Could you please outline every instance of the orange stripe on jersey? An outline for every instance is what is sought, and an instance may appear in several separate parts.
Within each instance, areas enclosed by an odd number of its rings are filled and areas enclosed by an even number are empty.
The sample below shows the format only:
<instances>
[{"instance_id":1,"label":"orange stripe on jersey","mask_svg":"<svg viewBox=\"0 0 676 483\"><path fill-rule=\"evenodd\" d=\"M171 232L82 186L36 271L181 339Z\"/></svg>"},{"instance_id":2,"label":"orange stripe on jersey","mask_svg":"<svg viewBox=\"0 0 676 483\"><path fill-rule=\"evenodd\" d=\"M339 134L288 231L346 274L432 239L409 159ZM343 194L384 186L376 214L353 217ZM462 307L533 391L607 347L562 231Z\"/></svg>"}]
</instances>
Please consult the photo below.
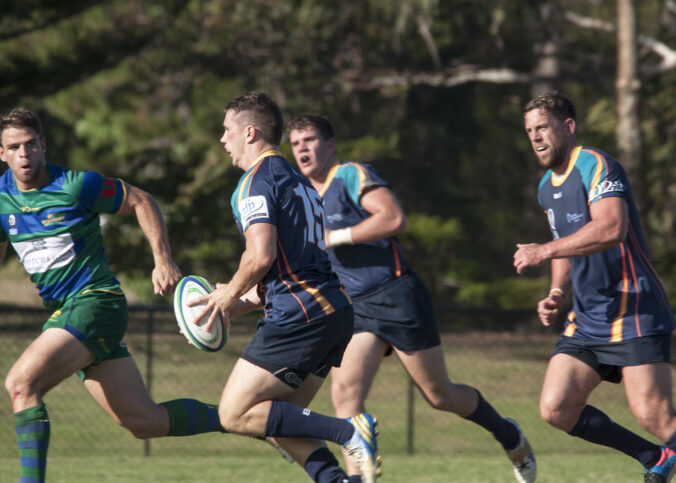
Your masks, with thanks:
<instances>
[{"instance_id":1,"label":"orange stripe on jersey","mask_svg":"<svg viewBox=\"0 0 676 483\"><path fill-rule=\"evenodd\" d=\"M352 304L352 300L348 293L347 293L345 289L341 284L339 288L339 289L347 299L350 303L351 304Z\"/></svg>"},{"instance_id":2,"label":"orange stripe on jersey","mask_svg":"<svg viewBox=\"0 0 676 483\"><path fill-rule=\"evenodd\" d=\"M299 279L297 275L293 273L287 259L282 246L278 238L277 243L278 247L286 268L286 272L290 275L293 281L299 285L302 289L311 294L314 299L320 306L325 314L329 315L336 311L332 305L321 293L318 289L309 286L306 281ZM289 287L289 291L297 300L303 309L306 315L306 320L310 322L309 318L301 301L291 292L291 288L287 282L281 278L282 270L279 266L280 280Z\"/></svg>"},{"instance_id":3,"label":"orange stripe on jersey","mask_svg":"<svg viewBox=\"0 0 676 483\"><path fill-rule=\"evenodd\" d=\"M640 327L639 314L639 302L640 296L638 288L638 283L636 275L635 267L632 255L630 250L627 250L627 258L629 262L634 290L635 294L635 298L634 315L636 331L638 336L640 337L642 336Z\"/></svg>"},{"instance_id":4,"label":"orange stripe on jersey","mask_svg":"<svg viewBox=\"0 0 676 483\"><path fill-rule=\"evenodd\" d=\"M577 327L573 321L575 319L575 315L574 311L571 311L568 316L569 323L567 325L564 330L563 335L570 337L574 336L573 335L577 329Z\"/></svg>"},{"instance_id":5,"label":"orange stripe on jersey","mask_svg":"<svg viewBox=\"0 0 676 483\"><path fill-rule=\"evenodd\" d=\"M400 259L396 245L394 242L394 240L390 240L390 245L392 250L394 254L395 272L395 274L397 277L401 276L402 272L401 262Z\"/></svg>"},{"instance_id":6,"label":"orange stripe on jersey","mask_svg":"<svg viewBox=\"0 0 676 483\"><path fill-rule=\"evenodd\" d=\"M339 167L338 163L337 163L330 169L326 179L320 190L318 190L318 192L322 198L330 186L332 182Z\"/></svg>"},{"instance_id":7,"label":"orange stripe on jersey","mask_svg":"<svg viewBox=\"0 0 676 483\"><path fill-rule=\"evenodd\" d=\"M575 324L571 322L571 323L568 324L565 329L563 335L570 337L572 337L575 332L577 328Z\"/></svg>"},{"instance_id":8,"label":"orange stripe on jersey","mask_svg":"<svg viewBox=\"0 0 676 483\"><path fill-rule=\"evenodd\" d=\"M623 277L619 312L612 324L610 342L617 342L622 341L622 325L623 319L627 311L628 289L629 282L627 274L626 257L627 255L624 242L619 245L622 257L622 271Z\"/></svg>"},{"instance_id":9,"label":"orange stripe on jersey","mask_svg":"<svg viewBox=\"0 0 676 483\"><path fill-rule=\"evenodd\" d=\"M662 287L661 283L646 253L642 249L637 239L631 223L628 224L628 233L631 244L635 247L640 259L646 267L646 271L654 283L656 287ZM659 291L663 303L666 308L671 311L670 305L663 290L661 288Z\"/></svg>"},{"instance_id":10,"label":"orange stripe on jersey","mask_svg":"<svg viewBox=\"0 0 676 483\"><path fill-rule=\"evenodd\" d=\"M572 171L578 156L582 147L580 146L576 146L573 151L568 161L568 166L565 173L561 177L557 176L552 172L550 180L553 186L558 186L562 185Z\"/></svg>"},{"instance_id":11,"label":"orange stripe on jersey","mask_svg":"<svg viewBox=\"0 0 676 483\"><path fill-rule=\"evenodd\" d=\"M242 188L246 188L246 196L248 196L250 189L251 183L251 179L260 167L260 162L258 165L247 174L244 177L241 183ZM245 190L243 189L238 192L238 205L245 196Z\"/></svg>"}]
</instances>

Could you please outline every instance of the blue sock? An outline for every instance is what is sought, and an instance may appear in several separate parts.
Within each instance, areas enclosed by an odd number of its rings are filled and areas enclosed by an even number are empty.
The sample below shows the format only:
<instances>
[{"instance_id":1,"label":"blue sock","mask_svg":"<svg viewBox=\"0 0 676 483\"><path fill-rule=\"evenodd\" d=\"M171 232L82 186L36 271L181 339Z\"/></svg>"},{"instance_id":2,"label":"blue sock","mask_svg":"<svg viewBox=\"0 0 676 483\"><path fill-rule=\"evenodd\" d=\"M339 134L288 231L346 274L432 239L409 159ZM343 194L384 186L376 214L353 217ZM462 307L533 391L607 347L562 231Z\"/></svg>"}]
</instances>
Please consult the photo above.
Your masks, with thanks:
<instances>
[{"instance_id":1,"label":"blue sock","mask_svg":"<svg viewBox=\"0 0 676 483\"><path fill-rule=\"evenodd\" d=\"M572 435L593 443L609 447L624 453L638 460L646 468L650 468L656 464L661 455L661 448L614 422L603 412L592 406L586 405L581 414L579 419L574 427L568 434Z\"/></svg>"},{"instance_id":2,"label":"blue sock","mask_svg":"<svg viewBox=\"0 0 676 483\"><path fill-rule=\"evenodd\" d=\"M278 437L294 437L311 438L330 441L343 445L350 440L354 432L354 427L346 420L327 416L313 412L306 408L301 408L286 401L273 400L265 430L265 436Z\"/></svg>"},{"instance_id":3,"label":"blue sock","mask_svg":"<svg viewBox=\"0 0 676 483\"><path fill-rule=\"evenodd\" d=\"M41 404L24 410L14 414L20 461L20 470L19 483L40 483L45 481L47 457L50 435L50 422L45 405Z\"/></svg>"},{"instance_id":4,"label":"blue sock","mask_svg":"<svg viewBox=\"0 0 676 483\"><path fill-rule=\"evenodd\" d=\"M350 481L345 473L340 467L338 462L334 456L328 448L324 447L318 449L309 456L305 463L305 470L315 483L341 483Z\"/></svg>"},{"instance_id":5,"label":"blue sock","mask_svg":"<svg viewBox=\"0 0 676 483\"><path fill-rule=\"evenodd\" d=\"M505 450L514 450L519 443L519 432L513 424L501 417L493 407L483 397L479 391L475 389L479 399L476 410L470 416L464 418L479 425L492 433L496 440L501 443Z\"/></svg>"},{"instance_id":6,"label":"blue sock","mask_svg":"<svg viewBox=\"0 0 676 483\"><path fill-rule=\"evenodd\" d=\"M167 409L170 420L170 427L168 436L185 436L218 431L222 433L228 432L220 425L218 413L218 409L217 405L207 404L194 399L183 398L159 403Z\"/></svg>"}]
</instances>

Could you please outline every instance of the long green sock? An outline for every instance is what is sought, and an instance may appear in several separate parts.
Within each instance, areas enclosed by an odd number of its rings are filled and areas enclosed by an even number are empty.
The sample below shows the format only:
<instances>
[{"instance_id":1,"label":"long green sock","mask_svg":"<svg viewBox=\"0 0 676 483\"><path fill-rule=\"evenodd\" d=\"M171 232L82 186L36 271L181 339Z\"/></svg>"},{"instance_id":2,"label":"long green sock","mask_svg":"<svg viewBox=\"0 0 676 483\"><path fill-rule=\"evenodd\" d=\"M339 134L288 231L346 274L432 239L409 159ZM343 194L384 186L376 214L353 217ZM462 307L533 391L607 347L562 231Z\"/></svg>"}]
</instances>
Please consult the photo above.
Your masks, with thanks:
<instances>
[{"instance_id":1,"label":"long green sock","mask_svg":"<svg viewBox=\"0 0 676 483\"><path fill-rule=\"evenodd\" d=\"M21 467L19 483L43 483L45 479L47 456L50 434L50 423L45 405L43 404L18 412L14 415Z\"/></svg>"},{"instance_id":2,"label":"long green sock","mask_svg":"<svg viewBox=\"0 0 676 483\"><path fill-rule=\"evenodd\" d=\"M159 403L167 408L170 420L170 425L169 436L184 436L217 431L224 433L228 432L220 425L218 413L218 409L217 405L207 404L194 399L183 398Z\"/></svg>"}]
</instances>

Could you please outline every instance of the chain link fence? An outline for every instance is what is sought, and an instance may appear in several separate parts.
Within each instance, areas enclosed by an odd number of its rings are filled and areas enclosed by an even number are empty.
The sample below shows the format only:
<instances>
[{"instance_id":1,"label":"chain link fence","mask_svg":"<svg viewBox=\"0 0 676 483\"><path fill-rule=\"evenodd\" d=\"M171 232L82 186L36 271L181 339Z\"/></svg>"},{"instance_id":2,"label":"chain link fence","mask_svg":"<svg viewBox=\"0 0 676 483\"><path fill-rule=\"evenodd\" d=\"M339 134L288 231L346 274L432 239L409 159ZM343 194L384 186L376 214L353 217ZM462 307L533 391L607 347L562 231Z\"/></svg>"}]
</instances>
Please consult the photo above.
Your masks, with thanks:
<instances>
[{"instance_id":1,"label":"chain link fence","mask_svg":"<svg viewBox=\"0 0 676 483\"><path fill-rule=\"evenodd\" d=\"M538 406L539 393L547 362L558 336L557 329L545 329L540 326L533 311L497 311L482 309L440 309L440 327L449 375L454 382L466 383L478 388L500 413L518 419L538 452L582 451L604 451L598 447L585 444L547 426L539 417ZM234 321L227 345L217 353L202 352L187 343L178 331L171 307L131 307L131 319L126 341L153 398L158 402L179 397L191 397L216 404L231 369L255 330L256 317ZM91 398L75 375L46 394L45 399L52 423L50 457L73 455L172 455L249 454L270 451L268 446L253 439L215 433L183 438L162 438L146 441L137 440L115 424ZM431 409L413 386L395 356L385 358L371 390L366 406L380 421L379 445L383 454L446 454L456 452L481 454L488 448L499 450L491 435L459 417ZM13 363L36 335L49 314L44 310L0 306L0 369L4 377ZM628 410L621 385L602 384L591 400L617 421L642 434ZM9 396L3 390L0 396L0 452L6 456L17 455L13 418ZM328 380L310 407L317 411L332 415Z\"/></svg>"}]
</instances>

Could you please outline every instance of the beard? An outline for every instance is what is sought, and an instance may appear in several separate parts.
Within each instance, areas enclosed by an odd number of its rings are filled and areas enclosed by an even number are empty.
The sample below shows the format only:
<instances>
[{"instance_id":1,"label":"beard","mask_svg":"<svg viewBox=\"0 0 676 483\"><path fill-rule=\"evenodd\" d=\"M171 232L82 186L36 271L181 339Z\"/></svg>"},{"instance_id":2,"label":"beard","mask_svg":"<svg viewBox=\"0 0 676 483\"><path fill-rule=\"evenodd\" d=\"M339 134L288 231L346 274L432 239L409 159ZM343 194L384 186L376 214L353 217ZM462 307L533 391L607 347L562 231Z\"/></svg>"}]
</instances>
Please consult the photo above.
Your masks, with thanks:
<instances>
[{"instance_id":1,"label":"beard","mask_svg":"<svg viewBox=\"0 0 676 483\"><path fill-rule=\"evenodd\" d=\"M564 165L567 161L567 151L562 148L564 147L560 146L549 145L549 154L545 157L538 157L543 167L550 169L554 169Z\"/></svg>"}]
</instances>

